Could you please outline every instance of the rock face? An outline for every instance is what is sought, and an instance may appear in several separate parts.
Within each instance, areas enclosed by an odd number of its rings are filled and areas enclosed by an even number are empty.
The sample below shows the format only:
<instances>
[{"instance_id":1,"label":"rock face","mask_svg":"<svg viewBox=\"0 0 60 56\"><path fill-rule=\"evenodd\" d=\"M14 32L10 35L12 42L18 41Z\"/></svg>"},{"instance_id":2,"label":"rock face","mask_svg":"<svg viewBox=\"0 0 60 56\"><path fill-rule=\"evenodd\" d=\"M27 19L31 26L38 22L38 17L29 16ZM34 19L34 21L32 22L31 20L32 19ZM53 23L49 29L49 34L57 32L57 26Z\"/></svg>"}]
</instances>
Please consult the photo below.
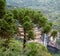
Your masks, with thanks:
<instances>
[{"instance_id":1,"label":"rock face","mask_svg":"<svg viewBox=\"0 0 60 56\"><path fill-rule=\"evenodd\" d=\"M51 45L47 45L47 49L52 53L58 53L60 50L58 48L50 46Z\"/></svg>"}]
</instances>

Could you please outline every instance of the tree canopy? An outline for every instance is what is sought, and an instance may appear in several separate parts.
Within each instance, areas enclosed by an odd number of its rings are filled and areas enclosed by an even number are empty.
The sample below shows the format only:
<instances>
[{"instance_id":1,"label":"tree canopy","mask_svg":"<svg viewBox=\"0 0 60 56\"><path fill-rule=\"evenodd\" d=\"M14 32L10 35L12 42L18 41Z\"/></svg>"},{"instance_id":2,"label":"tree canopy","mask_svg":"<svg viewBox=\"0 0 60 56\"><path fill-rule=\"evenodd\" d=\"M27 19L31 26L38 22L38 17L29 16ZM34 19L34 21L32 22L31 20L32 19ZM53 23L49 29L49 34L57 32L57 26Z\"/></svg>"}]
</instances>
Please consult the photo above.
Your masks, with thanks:
<instances>
[{"instance_id":1,"label":"tree canopy","mask_svg":"<svg viewBox=\"0 0 60 56\"><path fill-rule=\"evenodd\" d=\"M0 19L3 18L4 14L5 16L6 8L6 0L0 0Z\"/></svg>"}]
</instances>

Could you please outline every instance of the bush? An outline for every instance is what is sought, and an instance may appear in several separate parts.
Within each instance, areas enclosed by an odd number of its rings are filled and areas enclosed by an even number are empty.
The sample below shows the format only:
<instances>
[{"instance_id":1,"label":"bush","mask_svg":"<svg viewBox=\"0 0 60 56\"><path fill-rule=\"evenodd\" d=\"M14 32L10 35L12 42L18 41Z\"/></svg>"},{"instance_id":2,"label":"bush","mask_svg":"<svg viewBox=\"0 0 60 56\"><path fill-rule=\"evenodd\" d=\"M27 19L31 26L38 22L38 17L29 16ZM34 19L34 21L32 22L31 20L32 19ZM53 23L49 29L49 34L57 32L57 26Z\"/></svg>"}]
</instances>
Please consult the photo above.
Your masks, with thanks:
<instances>
[{"instance_id":1,"label":"bush","mask_svg":"<svg viewBox=\"0 0 60 56\"><path fill-rule=\"evenodd\" d=\"M21 52L22 47L22 43L21 45L17 40L13 39L12 38L9 42L8 46L10 47L8 48L4 47L3 45L5 41L6 40L2 40L0 44L0 56L17 56L21 55L22 50Z\"/></svg>"},{"instance_id":2,"label":"bush","mask_svg":"<svg viewBox=\"0 0 60 56\"><path fill-rule=\"evenodd\" d=\"M42 45L41 44L33 43L27 43L26 46L25 52L23 52L23 47L22 49L23 45L22 42L19 41L14 39L10 39L12 40L9 40L8 48L7 49L4 45L3 47L4 42L6 45L5 41L7 40L1 40L0 43L0 56L51 56L50 53L48 53L47 49Z\"/></svg>"},{"instance_id":3,"label":"bush","mask_svg":"<svg viewBox=\"0 0 60 56\"><path fill-rule=\"evenodd\" d=\"M30 38L31 39L35 40L34 39L34 34L33 30L29 30L28 33L28 37L27 35L29 41Z\"/></svg>"},{"instance_id":4,"label":"bush","mask_svg":"<svg viewBox=\"0 0 60 56\"><path fill-rule=\"evenodd\" d=\"M35 43L30 43L28 44L27 45L25 55L28 56L51 56L48 52L47 50L43 45Z\"/></svg>"}]
</instances>

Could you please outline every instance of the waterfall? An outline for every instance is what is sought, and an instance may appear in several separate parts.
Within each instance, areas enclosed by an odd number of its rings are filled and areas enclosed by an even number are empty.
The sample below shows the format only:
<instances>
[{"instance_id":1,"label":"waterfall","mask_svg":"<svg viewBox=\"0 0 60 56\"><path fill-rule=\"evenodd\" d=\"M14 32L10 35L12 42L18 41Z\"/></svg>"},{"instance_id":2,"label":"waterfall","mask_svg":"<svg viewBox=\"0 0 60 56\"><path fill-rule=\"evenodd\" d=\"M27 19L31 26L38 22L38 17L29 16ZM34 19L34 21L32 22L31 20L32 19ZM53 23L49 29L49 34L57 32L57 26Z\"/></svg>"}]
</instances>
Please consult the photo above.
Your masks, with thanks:
<instances>
[{"instance_id":1,"label":"waterfall","mask_svg":"<svg viewBox=\"0 0 60 56\"><path fill-rule=\"evenodd\" d=\"M47 34L44 34L44 46L48 47L47 46Z\"/></svg>"}]
</instances>

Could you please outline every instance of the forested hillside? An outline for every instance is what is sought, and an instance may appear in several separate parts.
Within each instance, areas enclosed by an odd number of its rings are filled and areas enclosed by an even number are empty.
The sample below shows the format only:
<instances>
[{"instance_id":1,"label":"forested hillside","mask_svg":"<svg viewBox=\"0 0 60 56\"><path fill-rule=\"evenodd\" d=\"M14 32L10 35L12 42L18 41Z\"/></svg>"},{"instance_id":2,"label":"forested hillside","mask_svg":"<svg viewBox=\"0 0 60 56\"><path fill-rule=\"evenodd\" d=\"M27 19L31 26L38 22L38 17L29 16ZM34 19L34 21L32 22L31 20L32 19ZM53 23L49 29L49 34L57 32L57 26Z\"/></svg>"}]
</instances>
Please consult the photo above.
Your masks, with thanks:
<instances>
[{"instance_id":1,"label":"forested hillside","mask_svg":"<svg viewBox=\"0 0 60 56\"><path fill-rule=\"evenodd\" d=\"M60 26L57 25L60 25L58 18L58 17L54 18L49 15L51 13L53 13L53 10L52 6L49 4L52 3L53 5L53 1L51 2L51 0L41 0L43 1L39 0L0 0L0 56L53 56L55 52L56 56L58 54L59 56L59 52L60 50L55 45L59 43L59 42L60 41L56 42L58 36L58 32L60 31L56 30L56 26L58 26L59 29ZM47 6L48 5L48 3L51 7ZM55 3L54 4L56 4L55 0L54 1ZM52 8L51 9L51 10L48 9ZM56 9L54 10L55 12L56 10ZM50 21L53 20L52 22ZM52 41L51 39L52 36ZM55 17L55 13L54 16Z\"/></svg>"},{"instance_id":2,"label":"forested hillside","mask_svg":"<svg viewBox=\"0 0 60 56\"><path fill-rule=\"evenodd\" d=\"M53 21L54 26L56 27L53 27L57 29L57 26L59 30L60 29L59 24L57 22L58 22L58 19L60 22L60 0L17 0L19 1L15 0L10 0L12 1L8 0L7 1L7 5L11 7L27 7L40 10L41 12L42 10L42 12L46 17L47 15L48 20L49 19L52 23ZM55 23L57 23L57 24L59 25L54 24Z\"/></svg>"}]
</instances>

